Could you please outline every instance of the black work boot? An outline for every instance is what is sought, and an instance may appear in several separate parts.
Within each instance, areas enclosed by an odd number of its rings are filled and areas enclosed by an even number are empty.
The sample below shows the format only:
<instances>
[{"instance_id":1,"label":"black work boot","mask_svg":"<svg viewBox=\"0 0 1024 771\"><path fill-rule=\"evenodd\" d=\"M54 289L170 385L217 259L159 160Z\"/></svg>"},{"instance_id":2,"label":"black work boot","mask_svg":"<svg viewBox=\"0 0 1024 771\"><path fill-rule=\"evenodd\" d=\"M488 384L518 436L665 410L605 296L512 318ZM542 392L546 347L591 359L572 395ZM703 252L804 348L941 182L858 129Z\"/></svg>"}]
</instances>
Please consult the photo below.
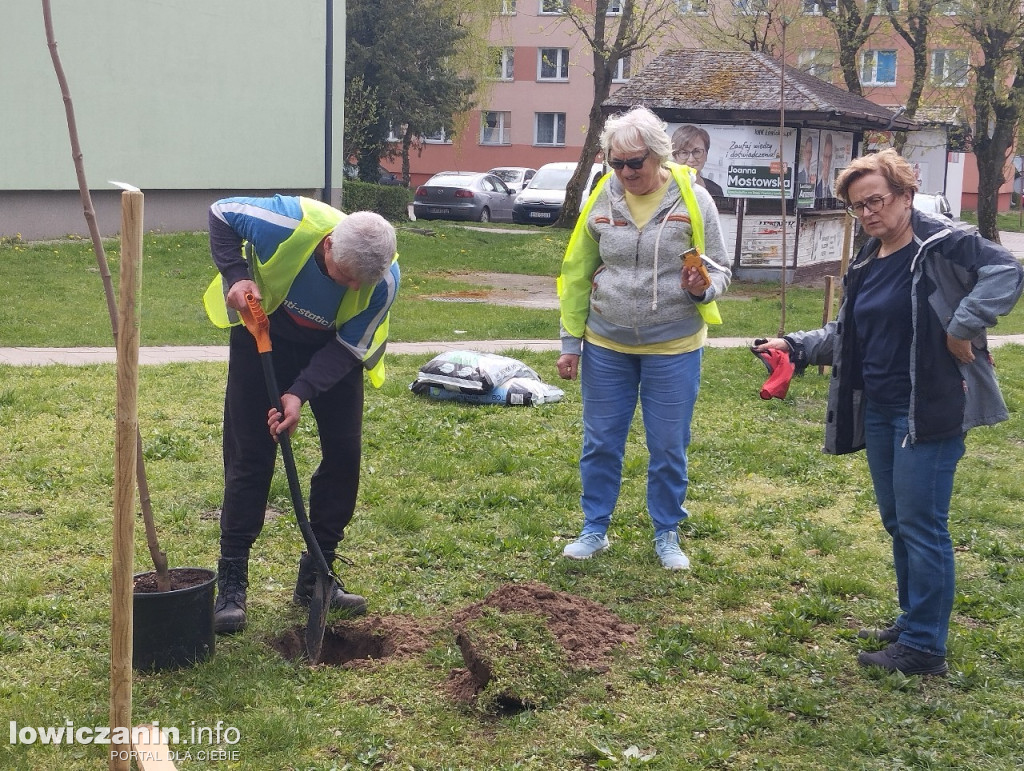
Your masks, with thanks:
<instances>
[{"instance_id":1,"label":"black work boot","mask_svg":"<svg viewBox=\"0 0 1024 771\"><path fill-rule=\"evenodd\" d=\"M303 551L300 561L296 586L293 595L293 602L305 607L310 605L316 582L316 562L314 557ZM340 579L336 579L333 593L331 599L330 608L344 610L351 616L364 615L367 611L367 606L364 597L347 592ZM333 571L334 555L329 553L325 553L325 558Z\"/></svg>"},{"instance_id":2,"label":"black work boot","mask_svg":"<svg viewBox=\"0 0 1024 771\"><path fill-rule=\"evenodd\" d=\"M218 634L230 634L242 630L246 625L246 590L248 583L248 560L243 558L220 559L218 563L218 590L214 610L214 631Z\"/></svg>"}]
</instances>

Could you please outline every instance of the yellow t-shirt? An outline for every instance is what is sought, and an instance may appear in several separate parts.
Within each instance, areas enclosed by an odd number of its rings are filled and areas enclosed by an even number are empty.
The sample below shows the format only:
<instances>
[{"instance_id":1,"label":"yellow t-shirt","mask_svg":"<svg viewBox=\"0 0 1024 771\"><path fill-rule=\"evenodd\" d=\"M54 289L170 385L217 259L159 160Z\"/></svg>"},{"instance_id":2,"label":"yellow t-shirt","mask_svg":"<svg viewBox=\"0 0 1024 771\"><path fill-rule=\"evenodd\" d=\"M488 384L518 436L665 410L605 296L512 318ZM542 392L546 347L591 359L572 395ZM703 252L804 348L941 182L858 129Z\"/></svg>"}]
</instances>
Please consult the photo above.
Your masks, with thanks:
<instances>
[{"instance_id":1,"label":"yellow t-shirt","mask_svg":"<svg viewBox=\"0 0 1024 771\"><path fill-rule=\"evenodd\" d=\"M641 229L649 222L664 198L666 191L673 177L669 176L664 183L655 191L641 195L636 195L626 191L625 198L627 206L638 228Z\"/></svg>"}]
</instances>

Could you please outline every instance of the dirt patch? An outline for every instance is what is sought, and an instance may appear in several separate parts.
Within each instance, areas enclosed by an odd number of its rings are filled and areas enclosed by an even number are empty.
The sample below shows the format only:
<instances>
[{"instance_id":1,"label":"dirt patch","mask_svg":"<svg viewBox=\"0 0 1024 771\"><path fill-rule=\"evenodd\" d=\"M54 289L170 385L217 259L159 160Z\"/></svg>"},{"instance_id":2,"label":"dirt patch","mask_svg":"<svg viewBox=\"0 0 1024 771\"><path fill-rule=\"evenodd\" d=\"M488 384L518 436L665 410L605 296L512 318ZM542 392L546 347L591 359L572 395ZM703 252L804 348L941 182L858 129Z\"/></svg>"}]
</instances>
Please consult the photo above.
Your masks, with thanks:
<instances>
[{"instance_id":1,"label":"dirt patch","mask_svg":"<svg viewBox=\"0 0 1024 771\"><path fill-rule=\"evenodd\" d=\"M467 667L450 671L443 688L459 703L472 703L481 697L496 676L509 671L495 656L504 655L474 622L485 617L501 633L512 638L512 657L524 663L532 675L540 672L542 662L556 662L559 670L544 674L533 684L513 678L511 687L507 679L500 684L501 693L490 700L510 710L550 703L584 675L608 671L613 650L634 643L637 626L625 623L600 603L552 589L536 581L502 585L487 597L456 612L446 629L442 623L434 626L403 616L376 616L336 622L326 628L320 665L356 668L421 655L443 634L453 634ZM305 625L290 629L269 643L284 659L303 660ZM553 656L525 638L517 639L518 630L524 630L523 619L542 629L557 650ZM553 683L558 687L546 697L542 689Z\"/></svg>"},{"instance_id":2,"label":"dirt patch","mask_svg":"<svg viewBox=\"0 0 1024 771\"><path fill-rule=\"evenodd\" d=\"M211 580L211 571L197 568L174 568L167 571L170 583L170 591L174 591L201 585ZM133 587L134 593L143 594L156 593L160 591L157 585L157 576L155 571L138 575L134 578Z\"/></svg>"},{"instance_id":3,"label":"dirt patch","mask_svg":"<svg viewBox=\"0 0 1024 771\"><path fill-rule=\"evenodd\" d=\"M430 637L436 630L416 620L401 616L373 616L358 620L339 621L326 627L320 661L322 666L337 666L347 668L367 667L384 660L397 660L422 654L430 645ZM306 626L292 628L271 642L271 646L287 660L302 660L305 655L304 635Z\"/></svg>"},{"instance_id":4,"label":"dirt patch","mask_svg":"<svg viewBox=\"0 0 1024 771\"><path fill-rule=\"evenodd\" d=\"M482 288L473 290L455 291L428 298L440 302L484 303L498 305L542 309L559 309L554 277L484 272L452 273L453 279ZM826 263L801 267L791 279L790 285L806 288L825 288L825 276L838 274L838 263ZM733 300L748 299L734 285L726 296Z\"/></svg>"},{"instance_id":5,"label":"dirt patch","mask_svg":"<svg viewBox=\"0 0 1024 771\"><path fill-rule=\"evenodd\" d=\"M485 272L473 272L452 274L452 278L461 282L487 288L446 293L429 299L448 302L484 302L489 304L542 309L555 309L559 308L554 278L550 276L539 276Z\"/></svg>"},{"instance_id":6,"label":"dirt patch","mask_svg":"<svg viewBox=\"0 0 1024 771\"><path fill-rule=\"evenodd\" d=\"M610 652L617 646L633 642L637 626L625 623L601 604L570 594L556 591L539 581L502 585L484 599L456 613L452 626L457 630L469 619L479 617L487 607L506 613L519 613L538 616L545 619L547 627L566 653L568 663L576 669L606 670Z\"/></svg>"},{"instance_id":7,"label":"dirt patch","mask_svg":"<svg viewBox=\"0 0 1024 771\"><path fill-rule=\"evenodd\" d=\"M496 648L492 637L472 628L472 621L487 614L493 617L505 614L510 619L521 616L540 618L558 646L566 671L543 677L549 684L560 676L571 682L579 673L595 673L607 671L613 649L634 642L637 626L625 623L599 603L554 590L538 581L502 585L482 601L457 612L452 625L467 668L451 671L446 684L447 692L457 701L469 703L480 698L492 685L497 670L508 670L507 662L495 662L495 656L520 659L529 672L531 667L542 668L545 664L535 651ZM487 701L506 712L536 706L537 692L543 693L543 686L527 684L528 676L512 676L512 682L493 683L499 692L490 694Z\"/></svg>"}]
</instances>

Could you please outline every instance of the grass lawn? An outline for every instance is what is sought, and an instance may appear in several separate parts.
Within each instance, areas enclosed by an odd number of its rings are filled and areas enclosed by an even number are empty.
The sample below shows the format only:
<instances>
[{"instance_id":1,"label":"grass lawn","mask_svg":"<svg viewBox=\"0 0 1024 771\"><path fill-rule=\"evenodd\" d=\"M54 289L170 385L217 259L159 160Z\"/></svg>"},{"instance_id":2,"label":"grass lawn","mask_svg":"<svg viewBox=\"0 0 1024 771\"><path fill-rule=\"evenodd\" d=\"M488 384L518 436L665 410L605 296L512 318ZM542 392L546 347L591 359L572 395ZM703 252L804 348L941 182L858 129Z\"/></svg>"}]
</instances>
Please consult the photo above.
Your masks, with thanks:
<instances>
[{"instance_id":1,"label":"grass lawn","mask_svg":"<svg viewBox=\"0 0 1024 771\"><path fill-rule=\"evenodd\" d=\"M209 763L198 756L208 745L179 746L179 769L535 769L648 767L654 769L1010 769L1024 766L1024 533L1020 468L1024 467L1024 347L1008 346L995 352L1012 420L972 432L956 481L951 522L959 572L946 679L891 676L857 667L858 626L887 624L896 612L889 540L879 524L863 454L834 458L819 453L827 378L813 373L793 382L785 401L758 399L765 368L744 349L708 349L691 446L689 511L681 536L693 570L672 575L656 563L644 500L646 459L640 422L632 429L608 553L574 564L558 556L580 527L578 460L581 430L579 384L568 383L563 401L535 408L479 407L432 401L408 391L423 358L390 355L386 387L367 391L361 500L340 552L354 564L339 567L349 589L366 595L374 620L417 630L418 643L403 654L315 670L279 655L276 644L307 621L290 600L300 542L283 473L274 478L270 515L251 562L250 627L239 636L218 638L215 657L195 668L134 676L134 719L182 729L222 725L237 729L236 759ZM110 569L115 369L99 366L0 369L0 649L0 712L18 726L102 726L108 722ZM538 708L505 711L452 698L453 675L465 666L451 626L458 613L500 587L531 581L599 604L637 631L598 671L574 676ZM140 427L157 525L172 566L215 566L221 493L220 430L225 364L146 366L139 377ZM563 235L513 236L514 242L439 226L435 237L402 232L404 284L394 323L399 340L429 339L421 326L477 324L501 338L554 336L555 313L435 303L422 297L458 283L458 272L488 270L555 275ZM88 244L0 246L0 280L19 301L0 310L0 345L111 344L100 285ZM196 301L211 274L202 235L161 235L145 239L143 344L224 342L204 329ZM106 761L103 746L0 743L0 769L96 769ZM778 326L779 300L771 287L733 287L750 298L723 303L724 334L755 336ZM820 319L820 291L789 291L791 329ZM307 414L293 442L304 480L316 464L316 434ZM521 647L548 667L548 644L524 621ZM555 383L552 354L510 352ZM139 522L135 565L149 569ZM1020 324L1017 311L999 327Z\"/></svg>"}]
</instances>

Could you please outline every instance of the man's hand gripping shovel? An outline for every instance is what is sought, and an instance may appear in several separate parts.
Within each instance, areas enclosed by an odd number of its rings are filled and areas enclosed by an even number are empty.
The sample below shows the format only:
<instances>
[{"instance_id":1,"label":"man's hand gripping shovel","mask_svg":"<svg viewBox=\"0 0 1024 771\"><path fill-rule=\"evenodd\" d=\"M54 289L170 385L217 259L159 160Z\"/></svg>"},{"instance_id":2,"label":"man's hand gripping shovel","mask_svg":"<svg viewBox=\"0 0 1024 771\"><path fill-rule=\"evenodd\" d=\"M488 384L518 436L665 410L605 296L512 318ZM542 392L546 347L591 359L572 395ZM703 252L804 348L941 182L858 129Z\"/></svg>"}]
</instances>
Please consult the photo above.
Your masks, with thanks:
<instances>
[{"instance_id":1,"label":"man's hand gripping shovel","mask_svg":"<svg viewBox=\"0 0 1024 771\"><path fill-rule=\"evenodd\" d=\"M306 653L309 664L317 664L321 656L326 625L326 619L335 585L335 579L314 535L306 512L288 432L284 431L276 436L281 447L290 492L296 516L308 553L314 557L316 569L316 582L309 608L309 614L305 637ZM247 308L240 313L245 326L255 339L260 356L268 395L272 406L283 414L280 395L273 366L272 347L269 332L269 320L260 303L252 293L246 293Z\"/></svg>"}]
</instances>

